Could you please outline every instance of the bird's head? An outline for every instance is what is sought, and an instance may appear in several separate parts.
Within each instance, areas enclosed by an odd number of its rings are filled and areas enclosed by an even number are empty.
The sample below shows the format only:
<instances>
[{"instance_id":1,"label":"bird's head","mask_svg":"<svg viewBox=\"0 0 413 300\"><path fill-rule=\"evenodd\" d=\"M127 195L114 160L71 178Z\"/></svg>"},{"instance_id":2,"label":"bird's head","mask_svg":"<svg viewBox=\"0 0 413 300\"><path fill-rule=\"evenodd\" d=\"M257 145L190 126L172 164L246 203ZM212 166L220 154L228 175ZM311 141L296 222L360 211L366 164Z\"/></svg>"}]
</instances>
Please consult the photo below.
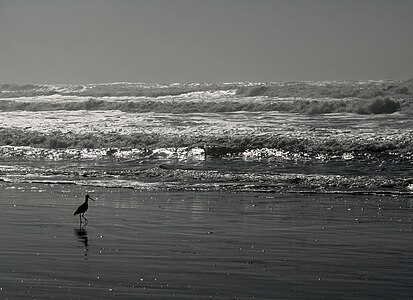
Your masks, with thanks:
<instances>
[{"instance_id":1,"label":"bird's head","mask_svg":"<svg viewBox=\"0 0 413 300\"><path fill-rule=\"evenodd\" d=\"M85 199L87 201L89 199L93 201L96 201L90 197L89 194L86 194Z\"/></svg>"}]
</instances>

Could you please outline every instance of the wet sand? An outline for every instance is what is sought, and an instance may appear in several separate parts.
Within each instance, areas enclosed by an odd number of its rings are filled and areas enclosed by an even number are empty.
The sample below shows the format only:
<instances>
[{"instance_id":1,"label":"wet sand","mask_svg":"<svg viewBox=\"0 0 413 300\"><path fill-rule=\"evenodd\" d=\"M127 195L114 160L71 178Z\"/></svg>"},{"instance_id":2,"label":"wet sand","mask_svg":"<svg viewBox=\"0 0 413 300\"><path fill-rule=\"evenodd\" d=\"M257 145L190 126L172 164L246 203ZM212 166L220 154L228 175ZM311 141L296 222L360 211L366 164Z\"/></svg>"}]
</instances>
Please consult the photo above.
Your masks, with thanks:
<instances>
[{"instance_id":1,"label":"wet sand","mask_svg":"<svg viewBox=\"0 0 413 300\"><path fill-rule=\"evenodd\" d=\"M390 196L250 193L190 192L142 192L125 189L92 189L69 185L19 185L0 183L0 299L260 299L413 299L413 236L412 232L413 198L406 196ZM86 190L98 201L90 203L87 226L79 227L79 218L72 213L82 202Z\"/></svg>"}]
</instances>

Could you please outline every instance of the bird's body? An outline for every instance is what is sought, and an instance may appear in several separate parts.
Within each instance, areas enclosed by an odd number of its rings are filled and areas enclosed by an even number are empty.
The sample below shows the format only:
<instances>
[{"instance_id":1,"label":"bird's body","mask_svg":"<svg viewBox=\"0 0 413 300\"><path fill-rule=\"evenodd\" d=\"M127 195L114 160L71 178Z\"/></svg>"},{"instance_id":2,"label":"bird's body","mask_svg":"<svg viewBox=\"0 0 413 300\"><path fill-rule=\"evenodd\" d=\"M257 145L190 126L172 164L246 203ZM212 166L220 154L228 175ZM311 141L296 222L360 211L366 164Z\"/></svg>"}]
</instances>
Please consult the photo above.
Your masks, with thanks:
<instances>
[{"instance_id":1,"label":"bird's body","mask_svg":"<svg viewBox=\"0 0 413 300\"><path fill-rule=\"evenodd\" d=\"M84 217L84 213L88 210L88 200L90 199L94 201L87 193L85 197L85 202L78 207L74 214L75 215L79 214L80 222L81 224L82 222L81 218L83 217L87 223L89 221Z\"/></svg>"},{"instance_id":2,"label":"bird's body","mask_svg":"<svg viewBox=\"0 0 413 300\"><path fill-rule=\"evenodd\" d=\"M74 215L81 214L86 212L88 208L88 204L86 199L86 202L85 202L77 208L77 209L74 213Z\"/></svg>"}]
</instances>

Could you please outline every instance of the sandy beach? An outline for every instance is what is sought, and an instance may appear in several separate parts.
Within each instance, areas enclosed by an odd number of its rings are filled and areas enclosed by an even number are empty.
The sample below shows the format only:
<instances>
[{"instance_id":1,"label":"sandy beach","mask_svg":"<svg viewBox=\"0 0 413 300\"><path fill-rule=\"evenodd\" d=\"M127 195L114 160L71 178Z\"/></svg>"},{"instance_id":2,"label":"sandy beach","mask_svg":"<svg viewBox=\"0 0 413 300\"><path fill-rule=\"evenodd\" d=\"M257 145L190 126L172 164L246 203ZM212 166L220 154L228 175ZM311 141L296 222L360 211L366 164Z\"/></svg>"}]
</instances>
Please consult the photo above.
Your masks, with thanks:
<instances>
[{"instance_id":1,"label":"sandy beach","mask_svg":"<svg viewBox=\"0 0 413 300\"><path fill-rule=\"evenodd\" d=\"M2 183L0 210L0 299L271 299L409 299L413 298L412 221L412 201L410 197L338 195L252 193L188 192L144 192L127 189L92 189L71 185L21 185ZM98 200L91 203L85 216L90 220L86 226L79 227L79 218L72 213L81 202L86 191Z\"/></svg>"}]
</instances>

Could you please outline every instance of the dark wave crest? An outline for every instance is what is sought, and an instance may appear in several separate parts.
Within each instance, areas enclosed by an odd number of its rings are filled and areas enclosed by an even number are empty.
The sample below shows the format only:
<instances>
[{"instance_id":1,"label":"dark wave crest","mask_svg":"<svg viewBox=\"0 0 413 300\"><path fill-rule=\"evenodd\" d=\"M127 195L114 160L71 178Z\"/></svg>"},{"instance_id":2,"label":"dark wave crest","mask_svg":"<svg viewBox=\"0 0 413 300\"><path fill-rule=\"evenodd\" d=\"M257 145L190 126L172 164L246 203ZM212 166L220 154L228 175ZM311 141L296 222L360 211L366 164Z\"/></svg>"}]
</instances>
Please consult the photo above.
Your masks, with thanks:
<instances>
[{"instance_id":1,"label":"dark wave crest","mask_svg":"<svg viewBox=\"0 0 413 300\"><path fill-rule=\"evenodd\" d=\"M287 97L319 98L329 98L338 99L351 98L370 99L378 97L389 97L402 98L413 95L413 80L397 81L388 80L386 81L352 81L330 82L293 82L253 85L240 87L237 91L237 95L249 97L257 96L278 97L283 98Z\"/></svg>"}]
</instances>

